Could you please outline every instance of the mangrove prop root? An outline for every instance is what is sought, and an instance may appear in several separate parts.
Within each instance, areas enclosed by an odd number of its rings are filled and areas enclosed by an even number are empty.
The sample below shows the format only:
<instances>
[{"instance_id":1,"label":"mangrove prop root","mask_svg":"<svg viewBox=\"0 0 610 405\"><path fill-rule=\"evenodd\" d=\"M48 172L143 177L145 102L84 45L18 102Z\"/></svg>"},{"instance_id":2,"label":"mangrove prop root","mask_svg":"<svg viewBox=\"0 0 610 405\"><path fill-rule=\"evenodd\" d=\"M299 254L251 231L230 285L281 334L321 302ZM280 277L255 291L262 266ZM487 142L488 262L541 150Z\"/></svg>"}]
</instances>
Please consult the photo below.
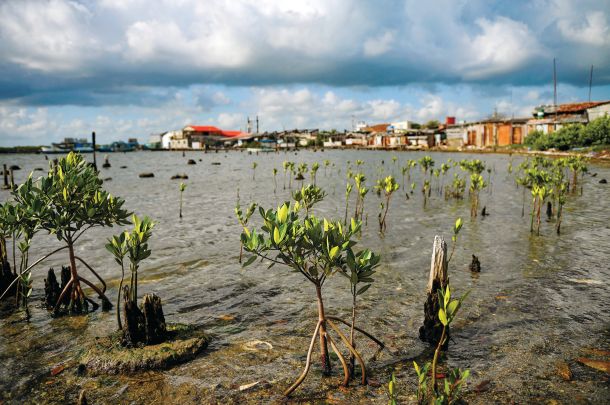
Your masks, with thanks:
<instances>
[{"instance_id":1,"label":"mangrove prop root","mask_svg":"<svg viewBox=\"0 0 610 405\"><path fill-rule=\"evenodd\" d=\"M382 342L377 338L368 332L356 326L354 326L354 330L359 332L361 333L377 344L381 349L385 348L385 344ZM340 318L333 316L328 316L327 314L326 318L335 321L340 322L346 325L351 327L351 324L344 320Z\"/></svg>"},{"instance_id":2,"label":"mangrove prop root","mask_svg":"<svg viewBox=\"0 0 610 405\"><path fill-rule=\"evenodd\" d=\"M78 260L88 268L92 273L102 284L102 292L106 293L105 292L107 288L105 281L99 275L90 265L81 258L77 256L74 257Z\"/></svg>"},{"instance_id":3,"label":"mangrove prop root","mask_svg":"<svg viewBox=\"0 0 610 405\"><path fill-rule=\"evenodd\" d=\"M285 396L288 396L300 385L307 375L309 371L311 363L311 356L321 324L321 321L318 321L311 340L307 354L305 367L303 371L299 377L284 393Z\"/></svg>"},{"instance_id":4,"label":"mangrove prop root","mask_svg":"<svg viewBox=\"0 0 610 405\"><path fill-rule=\"evenodd\" d=\"M91 282L84 278L79 276L77 280L81 281L86 284L94 290L99 296L102 302L102 307L104 310L108 310L112 308L112 305L109 300L101 290ZM83 297L86 296L82 293Z\"/></svg>"},{"instance_id":5,"label":"mangrove prop root","mask_svg":"<svg viewBox=\"0 0 610 405\"><path fill-rule=\"evenodd\" d=\"M327 319L327 322L332 329L338 334L340 338L351 353L355 356L361 367L362 377L361 384L366 385L367 380L365 363L364 362L360 355L353 347L349 342L349 341L341 331L332 321Z\"/></svg>"},{"instance_id":6,"label":"mangrove prop root","mask_svg":"<svg viewBox=\"0 0 610 405\"><path fill-rule=\"evenodd\" d=\"M350 372L347 364L345 359L339 349L338 349L329 334L327 337L333 351L335 352L339 359L343 367L344 375L344 379L342 385L346 387L347 387L350 379Z\"/></svg>"}]
</instances>

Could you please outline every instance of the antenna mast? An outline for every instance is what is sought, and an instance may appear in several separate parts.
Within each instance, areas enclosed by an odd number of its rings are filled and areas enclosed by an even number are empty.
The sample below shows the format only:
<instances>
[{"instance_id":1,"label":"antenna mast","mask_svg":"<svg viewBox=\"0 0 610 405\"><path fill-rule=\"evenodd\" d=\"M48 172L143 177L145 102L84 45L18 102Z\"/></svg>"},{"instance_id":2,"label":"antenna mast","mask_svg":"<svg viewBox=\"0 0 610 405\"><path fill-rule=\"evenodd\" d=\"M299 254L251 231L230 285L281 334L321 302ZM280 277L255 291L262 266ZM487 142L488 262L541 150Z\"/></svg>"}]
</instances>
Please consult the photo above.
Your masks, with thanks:
<instances>
[{"instance_id":1,"label":"antenna mast","mask_svg":"<svg viewBox=\"0 0 610 405\"><path fill-rule=\"evenodd\" d=\"M590 69L589 86L589 90L588 101L591 102L592 83L593 73L593 66L592 64Z\"/></svg>"}]
</instances>

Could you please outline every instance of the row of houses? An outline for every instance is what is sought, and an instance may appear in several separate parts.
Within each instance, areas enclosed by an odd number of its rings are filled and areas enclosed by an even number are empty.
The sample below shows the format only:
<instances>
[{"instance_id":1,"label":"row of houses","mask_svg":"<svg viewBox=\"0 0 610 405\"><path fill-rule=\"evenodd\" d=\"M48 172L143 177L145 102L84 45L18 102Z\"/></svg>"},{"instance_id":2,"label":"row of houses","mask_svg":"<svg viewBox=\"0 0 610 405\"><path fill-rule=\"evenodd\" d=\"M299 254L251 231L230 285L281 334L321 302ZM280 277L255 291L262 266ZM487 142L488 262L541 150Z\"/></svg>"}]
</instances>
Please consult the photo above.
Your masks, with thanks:
<instances>
[{"instance_id":1,"label":"row of houses","mask_svg":"<svg viewBox=\"0 0 610 405\"><path fill-rule=\"evenodd\" d=\"M487 119L471 122L456 122L455 117L447 117L446 122L435 128L422 128L409 121L386 123L368 126L359 122L354 131L323 131L316 129L298 129L283 131L257 133L223 130L213 126L205 126L189 125L180 130L170 131L151 137L150 147L164 149L204 149L211 146L219 147L240 146L247 142L255 142L259 146L269 148L292 148L301 146L338 147L386 148L429 147L444 145L451 147L473 147L482 148L522 144L529 133L536 130L549 134L568 124L585 124L602 115L610 115L610 101L574 103L553 106L544 105L535 108L531 117L515 118L507 118L495 114Z\"/></svg>"}]
</instances>

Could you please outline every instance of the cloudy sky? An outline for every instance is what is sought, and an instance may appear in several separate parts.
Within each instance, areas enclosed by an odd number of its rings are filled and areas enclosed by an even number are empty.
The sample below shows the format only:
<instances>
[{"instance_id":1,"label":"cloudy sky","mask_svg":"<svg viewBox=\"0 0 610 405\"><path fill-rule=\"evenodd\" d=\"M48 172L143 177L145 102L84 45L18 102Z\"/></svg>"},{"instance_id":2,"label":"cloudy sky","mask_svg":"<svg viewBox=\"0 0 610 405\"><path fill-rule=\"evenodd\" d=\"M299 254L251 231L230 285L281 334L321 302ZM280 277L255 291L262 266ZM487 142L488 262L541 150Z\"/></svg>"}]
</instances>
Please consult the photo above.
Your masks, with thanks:
<instances>
[{"instance_id":1,"label":"cloudy sky","mask_svg":"<svg viewBox=\"0 0 610 405\"><path fill-rule=\"evenodd\" d=\"M509 115L529 115L533 105L552 102L552 59L557 58L559 102L587 100L590 65L594 65L593 99L610 99L610 0L544 0L522 1L458 0L385 0L381 1L303 0L1 0L0 5L0 145L47 144L67 136L86 136L94 129L102 143L134 136L145 142L149 135L191 124L212 124L227 129L245 129L247 117L260 116L261 131L300 127L350 129L353 120L375 123L409 119L420 122L452 115L464 121L489 116L494 110Z\"/></svg>"}]
</instances>

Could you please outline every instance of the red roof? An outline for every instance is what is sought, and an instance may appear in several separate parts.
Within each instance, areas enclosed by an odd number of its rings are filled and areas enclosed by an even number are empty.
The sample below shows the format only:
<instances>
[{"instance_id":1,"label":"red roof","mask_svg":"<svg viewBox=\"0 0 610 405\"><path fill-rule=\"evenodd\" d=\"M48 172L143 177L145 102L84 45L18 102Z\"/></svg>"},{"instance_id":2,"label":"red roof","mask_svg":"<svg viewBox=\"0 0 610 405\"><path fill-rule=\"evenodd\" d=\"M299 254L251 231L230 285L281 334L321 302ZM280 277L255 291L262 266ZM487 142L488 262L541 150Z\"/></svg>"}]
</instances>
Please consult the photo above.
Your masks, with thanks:
<instances>
[{"instance_id":1,"label":"red roof","mask_svg":"<svg viewBox=\"0 0 610 405\"><path fill-rule=\"evenodd\" d=\"M219 133L223 132L218 128L213 126L200 126L190 125L186 127L188 128L192 128L194 130L192 131L201 132L212 132Z\"/></svg>"},{"instance_id":2,"label":"red roof","mask_svg":"<svg viewBox=\"0 0 610 405\"><path fill-rule=\"evenodd\" d=\"M391 125L388 123L382 123L384 124L371 125L373 126L366 127L361 131L366 132L370 132L374 133L385 132L387 131L387 127Z\"/></svg>"},{"instance_id":3,"label":"red roof","mask_svg":"<svg viewBox=\"0 0 610 405\"><path fill-rule=\"evenodd\" d=\"M223 136L228 137L235 137L239 136L243 134L241 131L235 130L222 130L221 133Z\"/></svg>"},{"instance_id":4,"label":"red roof","mask_svg":"<svg viewBox=\"0 0 610 405\"><path fill-rule=\"evenodd\" d=\"M565 113L585 111L585 110L605 104L610 103L610 101L603 101L601 102L586 102L576 103L562 104L557 106L557 113Z\"/></svg>"}]
</instances>

